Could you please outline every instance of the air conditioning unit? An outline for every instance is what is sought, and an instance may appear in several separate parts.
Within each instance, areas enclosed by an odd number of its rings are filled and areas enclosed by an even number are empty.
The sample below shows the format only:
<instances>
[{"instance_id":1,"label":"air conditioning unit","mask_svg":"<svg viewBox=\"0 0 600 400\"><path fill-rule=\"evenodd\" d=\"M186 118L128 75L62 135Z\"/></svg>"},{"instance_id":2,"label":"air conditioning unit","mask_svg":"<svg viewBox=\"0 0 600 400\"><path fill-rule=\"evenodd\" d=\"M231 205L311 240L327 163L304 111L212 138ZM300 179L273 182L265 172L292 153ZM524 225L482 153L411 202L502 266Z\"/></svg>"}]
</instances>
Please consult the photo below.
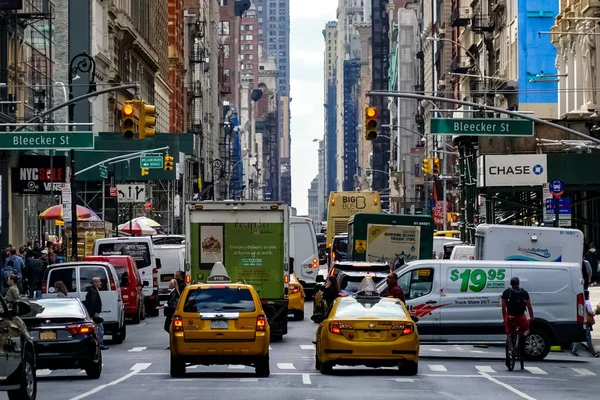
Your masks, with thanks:
<instances>
[{"instance_id":1,"label":"air conditioning unit","mask_svg":"<svg viewBox=\"0 0 600 400\"><path fill-rule=\"evenodd\" d=\"M443 38L444 37L446 36L446 29L444 28L439 28L438 31L438 36Z\"/></svg>"}]
</instances>

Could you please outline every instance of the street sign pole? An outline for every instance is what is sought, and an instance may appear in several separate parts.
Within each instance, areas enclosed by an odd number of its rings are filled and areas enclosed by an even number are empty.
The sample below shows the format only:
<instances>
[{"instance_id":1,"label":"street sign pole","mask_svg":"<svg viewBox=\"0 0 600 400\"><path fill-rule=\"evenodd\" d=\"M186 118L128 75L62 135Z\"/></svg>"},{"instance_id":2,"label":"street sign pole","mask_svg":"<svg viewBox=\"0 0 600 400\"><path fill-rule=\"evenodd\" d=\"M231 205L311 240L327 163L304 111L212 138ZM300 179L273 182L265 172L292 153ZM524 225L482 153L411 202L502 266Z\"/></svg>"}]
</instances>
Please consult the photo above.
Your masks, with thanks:
<instances>
[{"instance_id":1,"label":"street sign pole","mask_svg":"<svg viewBox=\"0 0 600 400\"><path fill-rule=\"evenodd\" d=\"M555 206L555 221L554 225L555 227L559 227L560 226L560 222L559 217L560 219L559 200L560 196L555 196L554 200Z\"/></svg>"}]
</instances>

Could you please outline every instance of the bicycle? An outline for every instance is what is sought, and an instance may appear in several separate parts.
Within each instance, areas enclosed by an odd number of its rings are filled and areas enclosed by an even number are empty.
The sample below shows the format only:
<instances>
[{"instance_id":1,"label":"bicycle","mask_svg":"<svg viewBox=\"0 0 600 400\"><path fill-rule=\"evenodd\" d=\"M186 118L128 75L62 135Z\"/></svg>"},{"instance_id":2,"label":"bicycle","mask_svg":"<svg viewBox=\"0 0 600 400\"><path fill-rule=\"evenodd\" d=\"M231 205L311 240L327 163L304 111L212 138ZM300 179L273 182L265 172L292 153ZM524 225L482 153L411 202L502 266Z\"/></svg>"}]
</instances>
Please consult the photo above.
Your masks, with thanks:
<instances>
[{"instance_id":1,"label":"bicycle","mask_svg":"<svg viewBox=\"0 0 600 400\"><path fill-rule=\"evenodd\" d=\"M522 332L520 327L516 327L515 333L512 333L507 336L506 353L506 365L509 371L513 371L516 363L517 357L520 362L520 366L521 370L524 370L524 350L525 338ZM514 323L514 317L508 316L508 323Z\"/></svg>"}]
</instances>

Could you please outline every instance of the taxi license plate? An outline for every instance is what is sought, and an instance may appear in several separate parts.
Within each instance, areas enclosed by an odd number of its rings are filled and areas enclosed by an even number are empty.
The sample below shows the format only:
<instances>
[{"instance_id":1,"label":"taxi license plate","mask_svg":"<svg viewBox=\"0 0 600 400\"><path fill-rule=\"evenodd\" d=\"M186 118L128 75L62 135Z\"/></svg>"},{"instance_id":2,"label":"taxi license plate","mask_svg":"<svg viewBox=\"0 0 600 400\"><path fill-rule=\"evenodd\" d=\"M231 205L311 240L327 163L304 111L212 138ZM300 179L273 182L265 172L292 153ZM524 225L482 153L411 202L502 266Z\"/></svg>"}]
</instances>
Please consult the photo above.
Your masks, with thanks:
<instances>
[{"instance_id":1,"label":"taxi license plate","mask_svg":"<svg viewBox=\"0 0 600 400\"><path fill-rule=\"evenodd\" d=\"M56 332L54 331L47 331L45 332L40 332L40 340L55 340L56 338Z\"/></svg>"},{"instance_id":2,"label":"taxi license plate","mask_svg":"<svg viewBox=\"0 0 600 400\"><path fill-rule=\"evenodd\" d=\"M226 320L211 320L210 323L211 329L228 329L228 321Z\"/></svg>"},{"instance_id":3,"label":"taxi license plate","mask_svg":"<svg viewBox=\"0 0 600 400\"><path fill-rule=\"evenodd\" d=\"M380 336L380 335L379 331L366 331L365 333L365 337L371 339L375 338L379 338Z\"/></svg>"}]
</instances>

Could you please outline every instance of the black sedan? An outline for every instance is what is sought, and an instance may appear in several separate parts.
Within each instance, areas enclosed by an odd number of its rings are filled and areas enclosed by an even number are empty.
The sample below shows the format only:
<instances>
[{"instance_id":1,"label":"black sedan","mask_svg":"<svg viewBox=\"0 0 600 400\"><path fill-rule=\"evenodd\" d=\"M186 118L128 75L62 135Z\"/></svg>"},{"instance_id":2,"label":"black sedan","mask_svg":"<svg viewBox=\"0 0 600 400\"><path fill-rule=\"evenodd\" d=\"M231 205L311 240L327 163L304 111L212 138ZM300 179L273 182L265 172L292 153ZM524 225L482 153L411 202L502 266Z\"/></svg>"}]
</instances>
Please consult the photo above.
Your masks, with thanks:
<instances>
[{"instance_id":1,"label":"black sedan","mask_svg":"<svg viewBox=\"0 0 600 400\"><path fill-rule=\"evenodd\" d=\"M42 298L28 301L32 311L22 316L22 320L26 324L30 334L33 339L36 353L36 369L84 369L89 378L96 379L100 377L102 369L102 356L99 344L96 325L79 299L75 298Z\"/></svg>"}]
</instances>

